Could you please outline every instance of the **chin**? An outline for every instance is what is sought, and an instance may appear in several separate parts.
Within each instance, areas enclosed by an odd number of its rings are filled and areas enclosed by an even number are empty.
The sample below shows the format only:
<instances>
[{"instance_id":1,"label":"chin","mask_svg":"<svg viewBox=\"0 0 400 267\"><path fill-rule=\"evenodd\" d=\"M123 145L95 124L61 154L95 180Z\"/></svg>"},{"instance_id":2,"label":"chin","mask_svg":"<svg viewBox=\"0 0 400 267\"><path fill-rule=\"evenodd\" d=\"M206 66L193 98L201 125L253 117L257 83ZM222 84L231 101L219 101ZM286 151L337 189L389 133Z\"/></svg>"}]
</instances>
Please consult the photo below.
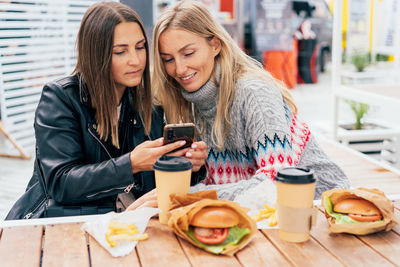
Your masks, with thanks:
<instances>
[{"instance_id":1,"label":"chin","mask_svg":"<svg viewBox=\"0 0 400 267\"><path fill-rule=\"evenodd\" d=\"M128 87L134 87L140 84L141 80L140 78L140 80L130 81L132 82L127 82L126 85Z\"/></svg>"},{"instance_id":2,"label":"chin","mask_svg":"<svg viewBox=\"0 0 400 267\"><path fill-rule=\"evenodd\" d=\"M181 84L181 85L184 89L185 91L190 92L194 92L198 90L201 86L191 85L187 85L185 86Z\"/></svg>"}]
</instances>

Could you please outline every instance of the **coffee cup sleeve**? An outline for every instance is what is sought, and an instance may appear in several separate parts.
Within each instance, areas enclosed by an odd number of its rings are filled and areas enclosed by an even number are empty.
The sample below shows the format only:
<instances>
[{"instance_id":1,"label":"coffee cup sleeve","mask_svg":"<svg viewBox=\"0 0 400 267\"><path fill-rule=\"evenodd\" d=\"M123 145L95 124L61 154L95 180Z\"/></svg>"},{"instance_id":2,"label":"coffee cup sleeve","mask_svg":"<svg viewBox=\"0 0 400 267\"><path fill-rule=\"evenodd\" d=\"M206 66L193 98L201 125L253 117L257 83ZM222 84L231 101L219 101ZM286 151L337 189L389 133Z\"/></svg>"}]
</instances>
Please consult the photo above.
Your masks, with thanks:
<instances>
[{"instance_id":1,"label":"coffee cup sleeve","mask_svg":"<svg viewBox=\"0 0 400 267\"><path fill-rule=\"evenodd\" d=\"M316 224L317 212L317 207L307 208L296 208L285 206L281 204L277 203L277 213L278 225L279 229L287 232L296 233L308 233L311 229Z\"/></svg>"}]
</instances>

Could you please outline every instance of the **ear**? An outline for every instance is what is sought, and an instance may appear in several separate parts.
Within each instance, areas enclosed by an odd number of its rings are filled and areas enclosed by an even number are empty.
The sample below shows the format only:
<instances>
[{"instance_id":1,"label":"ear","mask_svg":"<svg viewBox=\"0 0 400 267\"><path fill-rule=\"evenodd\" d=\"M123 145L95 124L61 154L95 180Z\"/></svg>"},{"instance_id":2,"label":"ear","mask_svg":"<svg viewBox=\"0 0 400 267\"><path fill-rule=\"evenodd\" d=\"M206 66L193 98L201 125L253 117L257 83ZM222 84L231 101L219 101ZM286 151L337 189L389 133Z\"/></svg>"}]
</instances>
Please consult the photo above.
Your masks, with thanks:
<instances>
[{"instance_id":1,"label":"ear","mask_svg":"<svg viewBox=\"0 0 400 267\"><path fill-rule=\"evenodd\" d=\"M212 48L214 56L216 56L220 53L221 49L221 42L219 38L214 36L211 40L210 43L210 45Z\"/></svg>"}]
</instances>

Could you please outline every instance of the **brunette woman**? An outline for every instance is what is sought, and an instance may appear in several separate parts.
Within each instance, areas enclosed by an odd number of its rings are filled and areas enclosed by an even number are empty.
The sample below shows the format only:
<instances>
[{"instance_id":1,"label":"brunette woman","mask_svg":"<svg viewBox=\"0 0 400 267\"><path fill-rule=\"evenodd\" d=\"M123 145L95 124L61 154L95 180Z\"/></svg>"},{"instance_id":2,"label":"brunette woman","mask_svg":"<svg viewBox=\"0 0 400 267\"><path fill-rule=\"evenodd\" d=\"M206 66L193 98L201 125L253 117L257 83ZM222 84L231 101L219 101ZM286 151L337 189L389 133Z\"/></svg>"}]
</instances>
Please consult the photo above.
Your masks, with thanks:
<instances>
[{"instance_id":1,"label":"brunette woman","mask_svg":"<svg viewBox=\"0 0 400 267\"><path fill-rule=\"evenodd\" d=\"M185 143L177 142L163 146L162 134L164 117L161 107L152 107L152 97L150 85L148 43L141 20L135 11L123 4L115 2L103 2L92 5L85 14L82 20L77 39L78 59L73 75L49 83L44 86L41 98L37 109L34 123L37 145L34 173L27 190L43 181L48 195L56 205L91 206L110 207L114 210L118 193L130 192L136 199L151 191L146 197L131 207L146 206L156 206L155 184L152 166L158 157L182 146ZM193 164L192 185L202 179L199 171L206 158L206 146L204 142L196 142L189 148L180 150L172 155L188 156ZM31 204L24 200L16 203L6 219L14 219L43 216L43 212L34 207L25 208ZM98 208L97 213L105 212L110 210Z\"/></svg>"}]
</instances>

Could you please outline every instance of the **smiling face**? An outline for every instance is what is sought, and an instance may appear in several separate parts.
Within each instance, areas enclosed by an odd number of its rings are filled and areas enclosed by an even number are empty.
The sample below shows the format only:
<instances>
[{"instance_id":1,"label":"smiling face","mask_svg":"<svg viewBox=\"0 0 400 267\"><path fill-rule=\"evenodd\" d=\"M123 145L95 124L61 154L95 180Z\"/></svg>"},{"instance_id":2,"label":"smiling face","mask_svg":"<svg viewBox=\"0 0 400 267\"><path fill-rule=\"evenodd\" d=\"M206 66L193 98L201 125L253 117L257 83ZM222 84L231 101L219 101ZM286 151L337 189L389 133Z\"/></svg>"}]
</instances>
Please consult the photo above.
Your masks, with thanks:
<instances>
[{"instance_id":1,"label":"smiling face","mask_svg":"<svg viewBox=\"0 0 400 267\"><path fill-rule=\"evenodd\" d=\"M117 89L120 93L124 91L126 87L133 87L139 85L142 79L142 76L146 66L146 55L145 38L139 25L135 22L123 22L115 26L113 43L112 62L111 71L117 87Z\"/></svg>"},{"instance_id":2,"label":"smiling face","mask_svg":"<svg viewBox=\"0 0 400 267\"><path fill-rule=\"evenodd\" d=\"M215 37L209 41L205 38L184 30L175 28L169 28L160 35L159 40L159 50L166 72L180 84L186 91L191 92L196 91L209 80L214 67L215 56L220 52L220 41Z\"/></svg>"}]
</instances>

